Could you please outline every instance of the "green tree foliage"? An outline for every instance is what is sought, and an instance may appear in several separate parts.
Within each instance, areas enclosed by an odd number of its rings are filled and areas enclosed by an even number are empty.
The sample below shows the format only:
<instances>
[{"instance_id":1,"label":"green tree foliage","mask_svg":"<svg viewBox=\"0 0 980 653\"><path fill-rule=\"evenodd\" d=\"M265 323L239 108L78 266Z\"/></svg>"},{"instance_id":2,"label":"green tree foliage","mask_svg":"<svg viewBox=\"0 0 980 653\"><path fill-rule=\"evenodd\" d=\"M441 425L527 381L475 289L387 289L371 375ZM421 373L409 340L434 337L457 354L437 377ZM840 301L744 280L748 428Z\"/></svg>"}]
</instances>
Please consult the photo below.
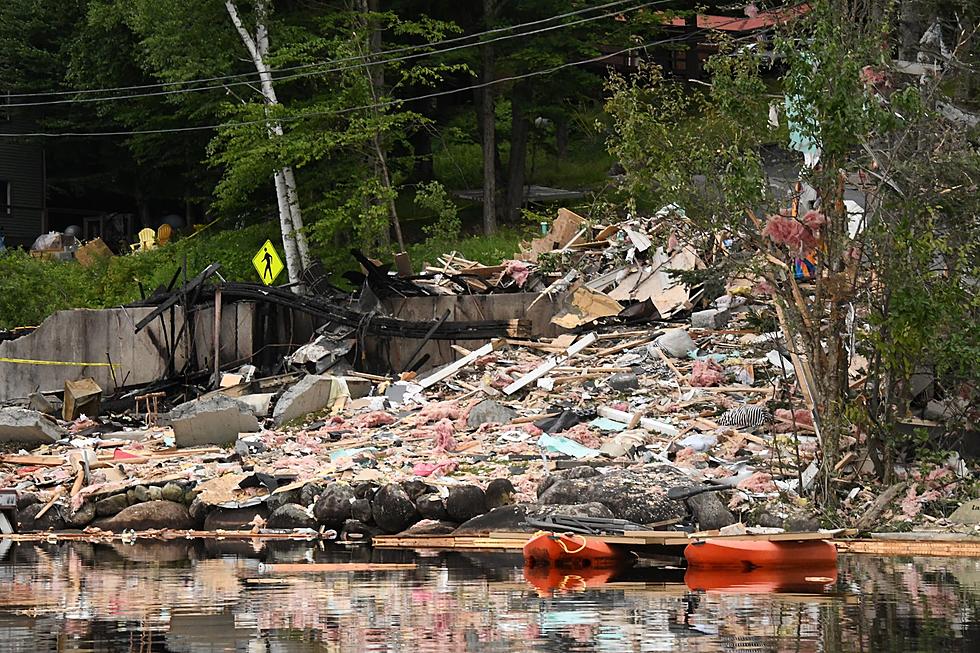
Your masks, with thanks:
<instances>
[{"instance_id":1,"label":"green tree foliage","mask_svg":"<svg viewBox=\"0 0 980 653\"><path fill-rule=\"evenodd\" d=\"M842 438L855 433L867 437L882 480L890 478L900 437L897 421L909 415L911 375L923 366L934 367L947 397L976 402L980 306L974 274L979 241L975 179L980 172L975 136L947 117L945 85L977 72L968 66L948 67L947 74L920 81L894 71L888 45L896 36L891 3L850 0L821 0L810 4L811 12L782 30L775 49L783 63L782 97L769 95L762 78L762 63L757 50L721 41L719 54L710 61L711 86L690 88L649 67L631 79L614 76L608 85L611 126L608 146L627 169L622 190L631 210L652 211L672 204L682 208L672 226L680 238L705 244L720 235L734 241L728 252L714 263L715 270L759 275L772 287L792 341L812 372L806 382L812 394L822 446L822 498L833 501L830 485ZM771 102L801 141L820 145L820 165L803 170L803 180L816 191L816 214L783 217L792 199L772 185L762 161L762 147L772 142L790 146L786 131L766 124ZM868 382L856 397L849 387L848 365L858 350L869 355ZM816 272L813 282L798 282L790 271L802 248L815 250ZM865 228L856 230L844 204L846 188L865 194Z\"/></svg>"}]
</instances>

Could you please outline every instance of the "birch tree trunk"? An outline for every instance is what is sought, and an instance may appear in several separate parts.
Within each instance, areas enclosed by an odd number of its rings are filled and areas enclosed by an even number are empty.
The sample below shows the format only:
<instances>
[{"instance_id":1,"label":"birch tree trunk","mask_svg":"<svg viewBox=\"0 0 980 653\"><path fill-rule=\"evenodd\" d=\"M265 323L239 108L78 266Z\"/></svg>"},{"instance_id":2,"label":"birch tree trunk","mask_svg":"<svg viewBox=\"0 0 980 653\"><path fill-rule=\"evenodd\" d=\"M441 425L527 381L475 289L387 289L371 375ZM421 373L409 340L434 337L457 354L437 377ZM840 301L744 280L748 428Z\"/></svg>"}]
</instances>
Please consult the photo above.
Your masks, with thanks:
<instances>
[{"instance_id":1,"label":"birch tree trunk","mask_svg":"<svg viewBox=\"0 0 980 653\"><path fill-rule=\"evenodd\" d=\"M308 245L303 230L303 221L298 199L294 172L290 166L284 166L273 174L277 196L287 271L291 283L298 283L302 272L310 263ZM226 10L252 60L260 79L262 96L268 108L279 104L275 91L271 74L265 61L269 48L269 39L267 23L268 9L268 0L255 0L255 33L254 38L243 23L234 0L225 0ZM283 137L283 128L277 120L269 125L270 137L279 138Z\"/></svg>"}]
</instances>

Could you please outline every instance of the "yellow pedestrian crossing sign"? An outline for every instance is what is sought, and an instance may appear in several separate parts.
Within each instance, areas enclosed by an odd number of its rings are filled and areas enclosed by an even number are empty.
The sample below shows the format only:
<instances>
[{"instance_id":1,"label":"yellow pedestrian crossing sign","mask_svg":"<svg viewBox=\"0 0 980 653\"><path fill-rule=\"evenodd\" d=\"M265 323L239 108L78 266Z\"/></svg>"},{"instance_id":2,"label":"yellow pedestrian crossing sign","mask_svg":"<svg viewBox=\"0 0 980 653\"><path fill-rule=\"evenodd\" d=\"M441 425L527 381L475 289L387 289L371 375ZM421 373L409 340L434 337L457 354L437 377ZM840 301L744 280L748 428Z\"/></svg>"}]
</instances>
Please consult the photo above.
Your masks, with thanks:
<instances>
[{"instance_id":1,"label":"yellow pedestrian crossing sign","mask_svg":"<svg viewBox=\"0 0 980 653\"><path fill-rule=\"evenodd\" d=\"M252 259L253 264L259 275L262 282L266 285L272 285L277 277L283 271L284 266L275 248L270 240L267 240Z\"/></svg>"}]
</instances>

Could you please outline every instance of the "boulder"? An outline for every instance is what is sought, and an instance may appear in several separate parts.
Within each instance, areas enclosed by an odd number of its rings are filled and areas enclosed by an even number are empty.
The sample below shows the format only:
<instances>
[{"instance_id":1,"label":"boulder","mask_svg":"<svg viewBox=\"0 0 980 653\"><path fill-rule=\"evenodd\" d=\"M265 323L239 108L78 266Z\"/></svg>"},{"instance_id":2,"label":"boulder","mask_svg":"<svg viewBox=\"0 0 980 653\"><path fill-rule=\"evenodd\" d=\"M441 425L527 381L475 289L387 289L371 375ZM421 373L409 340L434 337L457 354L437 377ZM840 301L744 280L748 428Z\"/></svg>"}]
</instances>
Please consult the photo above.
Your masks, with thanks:
<instances>
[{"instance_id":1,"label":"boulder","mask_svg":"<svg viewBox=\"0 0 980 653\"><path fill-rule=\"evenodd\" d=\"M516 493L516 489L508 478L497 478L491 480L488 484L485 493L486 501L486 505L489 510L514 503L513 495Z\"/></svg>"},{"instance_id":2,"label":"boulder","mask_svg":"<svg viewBox=\"0 0 980 653\"><path fill-rule=\"evenodd\" d=\"M150 501L149 490L146 486L138 485L127 491L127 495L131 504L140 503Z\"/></svg>"},{"instance_id":3,"label":"boulder","mask_svg":"<svg viewBox=\"0 0 980 653\"><path fill-rule=\"evenodd\" d=\"M464 522L487 512L487 505L485 492L480 488L474 485L462 485L451 488L445 503L447 512L451 520L459 522Z\"/></svg>"},{"instance_id":4,"label":"boulder","mask_svg":"<svg viewBox=\"0 0 980 653\"><path fill-rule=\"evenodd\" d=\"M38 519L37 514L44 508L44 504L37 503L18 510L16 516L17 528L19 532L57 531L64 530L66 526L63 507L57 504L54 505Z\"/></svg>"},{"instance_id":5,"label":"boulder","mask_svg":"<svg viewBox=\"0 0 980 653\"><path fill-rule=\"evenodd\" d=\"M346 396L356 399L367 395L372 386L371 382L362 379L338 377L322 375L307 375L283 393L277 402L273 411L273 419L277 427L310 414L318 412L332 405L339 397Z\"/></svg>"},{"instance_id":6,"label":"boulder","mask_svg":"<svg viewBox=\"0 0 980 653\"><path fill-rule=\"evenodd\" d=\"M699 530L715 530L736 523L736 519L719 498L716 492L706 492L688 498L686 502L692 513L695 521L698 525Z\"/></svg>"},{"instance_id":7,"label":"boulder","mask_svg":"<svg viewBox=\"0 0 980 653\"><path fill-rule=\"evenodd\" d=\"M189 513L194 523L195 528L202 528L207 515L213 508L198 497L192 501L188 508Z\"/></svg>"},{"instance_id":8,"label":"boulder","mask_svg":"<svg viewBox=\"0 0 980 653\"><path fill-rule=\"evenodd\" d=\"M428 535L447 535L452 533L457 529L457 524L453 522L432 520L427 519L418 522L399 534L407 537L411 536Z\"/></svg>"},{"instance_id":9,"label":"boulder","mask_svg":"<svg viewBox=\"0 0 980 653\"><path fill-rule=\"evenodd\" d=\"M96 515L95 503L86 500L77 510L73 510L69 509L65 511L65 518L66 524L69 528L80 529L84 528L95 519Z\"/></svg>"},{"instance_id":10,"label":"boulder","mask_svg":"<svg viewBox=\"0 0 980 653\"><path fill-rule=\"evenodd\" d=\"M319 498L323 491L323 486L315 483L310 482L304 485L301 489L298 503L306 506L313 505Z\"/></svg>"},{"instance_id":11,"label":"boulder","mask_svg":"<svg viewBox=\"0 0 980 653\"><path fill-rule=\"evenodd\" d=\"M372 499L380 487L377 483L370 481L364 481L366 482L361 482L354 486L354 496L358 499Z\"/></svg>"},{"instance_id":12,"label":"boulder","mask_svg":"<svg viewBox=\"0 0 980 653\"><path fill-rule=\"evenodd\" d=\"M129 530L142 531L156 529L164 529L187 530L193 528L194 523L186 506L181 503L171 501L161 500L139 503L125 508L113 516L94 520L91 525L103 530L118 532Z\"/></svg>"},{"instance_id":13,"label":"boulder","mask_svg":"<svg viewBox=\"0 0 980 653\"><path fill-rule=\"evenodd\" d=\"M353 489L346 483L333 482L326 486L313 508L313 513L317 522L330 528L337 529L341 528L346 520L352 518L351 503L354 499Z\"/></svg>"},{"instance_id":14,"label":"boulder","mask_svg":"<svg viewBox=\"0 0 980 653\"><path fill-rule=\"evenodd\" d=\"M267 521L269 514L268 507L261 505L244 508L215 508L208 513L204 521L204 530L243 530L248 531L253 528L253 522L256 517Z\"/></svg>"},{"instance_id":15,"label":"boulder","mask_svg":"<svg viewBox=\"0 0 980 653\"><path fill-rule=\"evenodd\" d=\"M207 445L227 445L235 442L241 432L255 432L259 430L259 423L247 405L225 395L220 394L209 397L190 401L173 408L169 417L174 434L174 439L178 447L191 447Z\"/></svg>"},{"instance_id":16,"label":"boulder","mask_svg":"<svg viewBox=\"0 0 980 653\"><path fill-rule=\"evenodd\" d=\"M31 505L44 502L36 492L18 492L17 497L16 506L19 511Z\"/></svg>"},{"instance_id":17,"label":"boulder","mask_svg":"<svg viewBox=\"0 0 980 653\"><path fill-rule=\"evenodd\" d=\"M294 503L288 503L279 507L271 513L267 523L267 528L272 529L290 530L295 529L316 529L317 523L313 516L309 513L305 507Z\"/></svg>"},{"instance_id":18,"label":"boulder","mask_svg":"<svg viewBox=\"0 0 980 653\"><path fill-rule=\"evenodd\" d=\"M528 514L528 518L541 518L555 515L609 519L615 518L614 514L608 507L601 503L595 502L564 505L548 505L532 504Z\"/></svg>"},{"instance_id":19,"label":"boulder","mask_svg":"<svg viewBox=\"0 0 980 653\"><path fill-rule=\"evenodd\" d=\"M411 499L414 501L419 497L432 492L433 488L429 486L423 481L419 479L411 479L402 482L402 486Z\"/></svg>"},{"instance_id":20,"label":"boulder","mask_svg":"<svg viewBox=\"0 0 980 653\"><path fill-rule=\"evenodd\" d=\"M0 442L35 443L50 443L58 440L66 436L66 431L58 425L55 419L40 412L16 407L0 408Z\"/></svg>"},{"instance_id":21,"label":"boulder","mask_svg":"<svg viewBox=\"0 0 980 653\"><path fill-rule=\"evenodd\" d=\"M615 518L624 519L641 524L647 524L685 517L687 511L681 502L667 498L667 490L671 487L688 484L687 477L680 472L666 465L647 465L641 468L621 469L589 478L557 480L539 496L539 503L565 505L596 502L604 504L611 510Z\"/></svg>"},{"instance_id":22,"label":"boulder","mask_svg":"<svg viewBox=\"0 0 980 653\"><path fill-rule=\"evenodd\" d=\"M536 504L514 504L496 508L482 515L477 516L461 524L454 533L458 535L465 535L493 531L534 532L541 529L528 525L524 522L530 517L540 517L550 514L558 514L583 517L612 518L612 513L605 505L598 503L576 505L554 506L543 506Z\"/></svg>"},{"instance_id":23,"label":"boulder","mask_svg":"<svg viewBox=\"0 0 980 653\"><path fill-rule=\"evenodd\" d=\"M512 409L502 405L495 401L487 399L474 406L469 412L467 419L467 426L475 429L486 423L509 424L518 414Z\"/></svg>"},{"instance_id":24,"label":"boulder","mask_svg":"<svg viewBox=\"0 0 980 653\"><path fill-rule=\"evenodd\" d=\"M370 542L373 537L384 534L384 531L375 525L369 525L354 519L350 519L345 522L342 528L339 532L338 539L342 541L347 541Z\"/></svg>"},{"instance_id":25,"label":"boulder","mask_svg":"<svg viewBox=\"0 0 980 653\"><path fill-rule=\"evenodd\" d=\"M147 489L147 500L150 501L163 500L162 489L160 486L149 486Z\"/></svg>"},{"instance_id":26,"label":"boulder","mask_svg":"<svg viewBox=\"0 0 980 653\"><path fill-rule=\"evenodd\" d=\"M274 513L278 508L288 504L298 504L306 506L310 503L303 503L301 499L301 488L297 488L290 490L271 494L266 500L265 504L270 511L270 513Z\"/></svg>"},{"instance_id":27,"label":"boulder","mask_svg":"<svg viewBox=\"0 0 980 653\"><path fill-rule=\"evenodd\" d=\"M128 496L124 493L107 497L96 502L95 506L97 515L101 517L106 517L114 515L129 506Z\"/></svg>"},{"instance_id":28,"label":"boulder","mask_svg":"<svg viewBox=\"0 0 980 653\"><path fill-rule=\"evenodd\" d=\"M175 502L182 502L184 499L184 491L182 487L176 483L170 482L162 487L161 493L162 499L165 500Z\"/></svg>"},{"instance_id":29,"label":"boulder","mask_svg":"<svg viewBox=\"0 0 980 653\"><path fill-rule=\"evenodd\" d=\"M554 472L544 477L538 484L536 490L536 494L538 498L556 482L562 480L583 479L593 477L600 473L593 467L588 465L582 465Z\"/></svg>"},{"instance_id":30,"label":"boulder","mask_svg":"<svg viewBox=\"0 0 980 653\"><path fill-rule=\"evenodd\" d=\"M439 521L448 519L448 513L445 508L442 498L438 493L432 493L419 497L416 501L416 507L421 516L426 519Z\"/></svg>"},{"instance_id":31,"label":"boulder","mask_svg":"<svg viewBox=\"0 0 980 653\"><path fill-rule=\"evenodd\" d=\"M384 486L376 493L372 502L372 512L374 521L383 532L394 534L402 531L419 520L420 516L410 498L400 484L390 483Z\"/></svg>"},{"instance_id":32,"label":"boulder","mask_svg":"<svg viewBox=\"0 0 980 653\"><path fill-rule=\"evenodd\" d=\"M365 523L369 523L373 521L372 505L370 500L366 499L354 499L351 503L351 517Z\"/></svg>"},{"instance_id":33,"label":"boulder","mask_svg":"<svg viewBox=\"0 0 980 653\"><path fill-rule=\"evenodd\" d=\"M614 390L621 392L639 388L639 380L637 375L632 373L617 373L610 376L606 381L607 385Z\"/></svg>"}]
</instances>

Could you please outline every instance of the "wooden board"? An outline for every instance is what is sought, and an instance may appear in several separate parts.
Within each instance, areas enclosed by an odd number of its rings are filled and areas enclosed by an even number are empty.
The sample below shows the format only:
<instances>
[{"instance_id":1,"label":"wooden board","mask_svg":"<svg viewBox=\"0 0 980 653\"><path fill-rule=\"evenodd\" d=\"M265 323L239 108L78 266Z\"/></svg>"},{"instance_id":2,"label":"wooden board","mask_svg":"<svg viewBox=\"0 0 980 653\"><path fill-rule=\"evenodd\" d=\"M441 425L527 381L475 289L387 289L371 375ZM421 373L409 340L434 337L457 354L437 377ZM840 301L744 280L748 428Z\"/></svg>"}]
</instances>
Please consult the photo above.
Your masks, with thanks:
<instances>
[{"instance_id":1,"label":"wooden board","mask_svg":"<svg viewBox=\"0 0 980 653\"><path fill-rule=\"evenodd\" d=\"M417 565L413 563L279 563L275 564L263 564L259 567L262 573L318 573L341 572L367 572L390 571L408 571L417 569Z\"/></svg>"},{"instance_id":2,"label":"wooden board","mask_svg":"<svg viewBox=\"0 0 980 653\"><path fill-rule=\"evenodd\" d=\"M974 537L972 541L904 540L835 540L840 552L886 556L930 556L953 557L975 557L980 558L980 542Z\"/></svg>"}]
</instances>

